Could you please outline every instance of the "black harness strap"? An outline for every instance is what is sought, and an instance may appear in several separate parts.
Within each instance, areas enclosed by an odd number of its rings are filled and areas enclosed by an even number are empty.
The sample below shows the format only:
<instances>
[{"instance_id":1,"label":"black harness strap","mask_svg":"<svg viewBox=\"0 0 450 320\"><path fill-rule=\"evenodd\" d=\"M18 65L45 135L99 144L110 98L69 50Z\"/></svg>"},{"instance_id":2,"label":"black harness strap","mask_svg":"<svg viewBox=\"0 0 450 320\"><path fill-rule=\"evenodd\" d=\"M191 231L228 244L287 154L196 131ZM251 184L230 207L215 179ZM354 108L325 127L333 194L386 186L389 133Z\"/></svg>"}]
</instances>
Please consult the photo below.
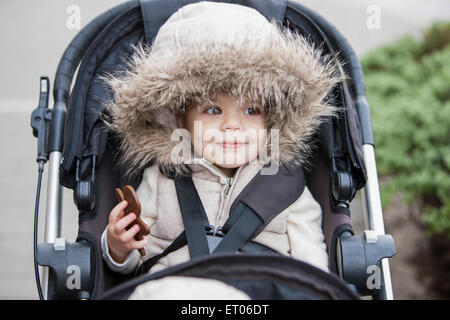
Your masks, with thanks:
<instances>
[{"instance_id":1,"label":"black harness strap","mask_svg":"<svg viewBox=\"0 0 450 320\"><path fill-rule=\"evenodd\" d=\"M271 221L275 217L299 198L303 192L305 187L305 180L302 167L299 167L290 169L280 166L275 174L263 174L262 170L249 182L234 201L230 210L232 213L242 202L253 211L263 222L255 231L255 236L263 230Z\"/></svg>"},{"instance_id":2,"label":"black harness strap","mask_svg":"<svg viewBox=\"0 0 450 320\"><path fill-rule=\"evenodd\" d=\"M200 198L191 177L182 177L184 178L174 179L178 199L183 220L190 257L193 258L200 256L209 254L209 249L206 236L206 232L209 228L209 224L206 213L204 209Z\"/></svg>"},{"instance_id":3,"label":"black harness strap","mask_svg":"<svg viewBox=\"0 0 450 320\"><path fill-rule=\"evenodd\" d=\"M150 258L142 263L140 267L136 270L135 274L138 275L146 273L162 258L169 254L170 253L175 251L186 245L187 242L186 237L186 233L184 230L163 252Z\"/></svg>"},{"instance_id":4,"label":"black harness strap","mask_svg":"<svg viewBox=\"0 0 450 320\"><path fill-rule=\"evenodd\" d=\"M258 227L264 223L253 210L241 202L236 208L232 215L233 218L229 221L228 226L231 226L229 230L213 252L213 254L220 253L224 253L228 252L233 253L243 246L252 236ZM231 217L226 221L230 220Z\"/></svg>"}]
</instances>

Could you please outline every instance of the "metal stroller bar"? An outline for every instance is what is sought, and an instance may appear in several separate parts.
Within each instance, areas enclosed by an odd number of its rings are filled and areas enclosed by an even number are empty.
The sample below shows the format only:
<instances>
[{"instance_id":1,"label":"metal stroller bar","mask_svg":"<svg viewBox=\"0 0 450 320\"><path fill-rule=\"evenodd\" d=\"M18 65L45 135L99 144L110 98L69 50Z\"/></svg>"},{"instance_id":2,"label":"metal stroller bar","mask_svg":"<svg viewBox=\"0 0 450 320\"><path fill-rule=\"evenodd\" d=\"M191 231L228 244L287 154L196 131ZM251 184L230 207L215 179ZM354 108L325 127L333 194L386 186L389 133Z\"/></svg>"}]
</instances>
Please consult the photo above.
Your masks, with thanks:
<instances>
[{"instance_id":1,"label":"metal stroller bar","mask_svg":"<svg viewBox=\"0 0 450 320\"><path fill-rule=\"evenodd\" d=\"M318 26L326 32L329 39L335 48L340 48L340 52L345 60L349 62L344 67L352 80L350 88L353 92L355 99L355 104L358 114L360 120L363 146L364 160L367 172L367 181L362 194L362 198L364 213L364 222L366 230L373 230L378 235L385 235L385 231L378 182L374 149L374 142L370 109L365 94L365 84L364 77L361 65L354 51L346 39L336 28L315 12L296 2L289 2L290 5L299 9L314 19ZM384 289L383 298L389 300L394 299L388 258L383 258L381 262L382 278L384 282Z\"/></svg>"},{"instance_id":2,"label":"metal stroller bar","mask_svg":"<svg viewBox=\"0 0 450 320\"><path fill-rule=\"evenodd\" d=\"M364 213L365 225L366 229L373 230L375 231L377 235L384 235L385 231L382 211L376 167L374 148L372 145L367 144L363 145L364 159L367 171L367 182L362 193L362 198ZM382 275L384 282L384 291L385 299L390 300L394 300L392 284L390 273L389 259L385 258L381 260Z\"/></svg>"},{"instance_id":3,"label":"metal stroller bar","mask_svg":"<svg viewBox=\"0 0 450 320\"><path fill-rule=\"evenodd\" d=\"M59 63L55 77L53 94L54 96L54 106L52 110L52 119L50 124L50 128L48 149L50 162L49 168L47 192L46 213L45 233L44 237L46 243L54 243L56 239L61 236L61 224L62 188L59 181L59 167L61 162L63 147L64 126L71 83L77 67L81 60L84 53L93 40L108 23L120 13L138 4L138 0L134 0L116 6L100 15L83 28L74 38L66 49ZM44 267L42 273L42 282L44 299L47 299L48 279L48 267Z\"/></svg>"}]
</instances>

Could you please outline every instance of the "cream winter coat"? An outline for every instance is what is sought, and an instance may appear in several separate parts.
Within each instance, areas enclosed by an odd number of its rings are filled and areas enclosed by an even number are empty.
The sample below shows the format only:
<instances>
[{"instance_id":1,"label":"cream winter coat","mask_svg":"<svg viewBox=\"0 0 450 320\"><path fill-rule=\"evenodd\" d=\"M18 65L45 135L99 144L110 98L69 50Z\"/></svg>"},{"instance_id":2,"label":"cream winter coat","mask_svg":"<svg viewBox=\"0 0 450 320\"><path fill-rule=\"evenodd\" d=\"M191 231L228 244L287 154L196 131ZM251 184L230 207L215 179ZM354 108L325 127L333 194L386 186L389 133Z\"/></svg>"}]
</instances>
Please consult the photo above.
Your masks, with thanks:
<instances>
[{"instance_id":1,"label":"cream winter coat","mask_svg":"<svg viewBox=\"0 0 450 320\"><path fill-rule=\"evenodd\" d=\"M151 234L145 259L163 251L184 229L173 181L162 173L170 172L179 175L191 174L210 222L216 227L223 225L229 214L229 207L242 189L261 168L262 164L248 164L239 168L232 183L227 185L227 179L211 165L202 161L189 163L182 157L175 162L171 153L180 141L171 137L177 127L175 113L184 112L187 105L194 102L211 101L211 96L220 91L231 94L240 101L259 102L265 109L265 128L279 130L277 152L272 148L271 139L267 141L269 160L285 167L308 166L308 156L314 148L313 138L325 118L336 114L337 109L327 103L327 92L339 81L333 60L329 57L321 57L321 53L300 35L271 23L254 9L234 4L201 2L185 6L172 15L160 29L151 47L138 45L129 65L129 70L120 75L107 75L103 78L111 89L113 96L108 105L109 116L107 123L111 131L120 137L120 161L130 175L137 174L153 160L155 165L145 169L142 182L137 190L143 209L143 217L150 226ZM321 225L321 209L306 187L300 198L276 217L254 240L285 254L313 264L327 271L327 256ZM104 232L102 239L105 260L112 269L124 273L131 272L142 260L135 249L122 265L115 264L109 256ZM168 255L152 268L151 272L188 260L189 250L185 247Z\"/></svg>"}]
</instances>

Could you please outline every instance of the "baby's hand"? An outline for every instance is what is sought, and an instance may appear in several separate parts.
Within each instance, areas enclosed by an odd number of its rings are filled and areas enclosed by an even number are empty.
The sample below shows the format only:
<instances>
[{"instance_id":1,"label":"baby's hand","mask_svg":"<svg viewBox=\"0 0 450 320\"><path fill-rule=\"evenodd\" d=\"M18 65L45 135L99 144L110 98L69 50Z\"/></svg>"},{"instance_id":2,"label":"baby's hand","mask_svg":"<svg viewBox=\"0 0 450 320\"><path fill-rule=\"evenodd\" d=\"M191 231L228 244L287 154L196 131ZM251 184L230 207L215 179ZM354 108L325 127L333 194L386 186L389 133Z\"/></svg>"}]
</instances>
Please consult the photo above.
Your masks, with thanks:
<instances>
[{"instance_id":1,"label":"baby's hand","mask_svg":"<svg viewBox=\"0 0 450 320\"><path fill-rule=\"evenodd\" d=\"M123 263L126 259L132 249L140 249L145 247L148 242L148 237L144 236L143 240L138 241L133 238L139 231L140 227L136 224L131 228L127 230L127 227L136 219L136 215L133 213L124 216L124 210L128 205L127 201L122 201L114 207L111 211L107 228L107 241L110 254L113 260L119 263Z\"/></svg>"}]
</instances>

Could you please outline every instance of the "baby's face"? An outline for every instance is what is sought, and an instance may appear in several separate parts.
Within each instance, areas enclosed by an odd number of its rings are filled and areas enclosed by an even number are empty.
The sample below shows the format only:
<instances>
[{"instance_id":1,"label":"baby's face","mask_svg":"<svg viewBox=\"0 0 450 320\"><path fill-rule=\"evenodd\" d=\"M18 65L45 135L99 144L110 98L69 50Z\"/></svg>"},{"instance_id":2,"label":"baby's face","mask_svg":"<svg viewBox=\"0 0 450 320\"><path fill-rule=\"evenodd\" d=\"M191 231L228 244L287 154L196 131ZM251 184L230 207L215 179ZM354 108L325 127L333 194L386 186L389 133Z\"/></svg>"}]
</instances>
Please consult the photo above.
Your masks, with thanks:
<instances>
[{"instance_id":1,"label":"baby's face","mask_svg":"<svg viewBox=\"0 0 450 320\"><path fill-rule=\"evenodd\" d=\"M222 168L236 168L257 159L260 150L263 145L266 138L264 115L264 110L261 105L249 104L239 105L238 100L232 96L227 94L219 93L213 101L214 104L206 103L199 105L191 105L186 108L186 114L177 116L178 126L186 129L190 132L195 152L210 162Z\"/></svg>"}]
</instances>

